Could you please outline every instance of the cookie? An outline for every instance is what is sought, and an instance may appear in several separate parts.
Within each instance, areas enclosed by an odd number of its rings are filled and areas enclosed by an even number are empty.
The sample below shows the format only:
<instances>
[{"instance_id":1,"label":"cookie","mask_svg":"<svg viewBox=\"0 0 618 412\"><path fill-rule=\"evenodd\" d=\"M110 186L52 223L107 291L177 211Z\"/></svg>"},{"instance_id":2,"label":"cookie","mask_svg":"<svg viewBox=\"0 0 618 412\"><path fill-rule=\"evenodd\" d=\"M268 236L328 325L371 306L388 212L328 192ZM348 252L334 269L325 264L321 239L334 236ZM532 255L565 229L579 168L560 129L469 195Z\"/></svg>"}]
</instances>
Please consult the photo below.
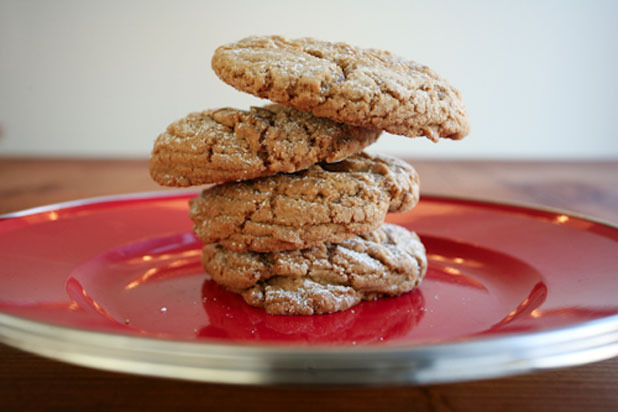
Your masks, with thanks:
<instances>
[{"instance_id":1,"label":"cookie","mask_svg":"<svg viewBox=\"0 0 618 412\"><path fill-rule=\"evenodd\" d=\"M427 264L424 247L416 234L396 225L384 224L380 228L368 233L356 236L340 243L329 243L308 249L269 253L235 252L228 250L217 244L206 245L203 250L203 266L215 281L232 291L240 293L246 302L253 306L265 308L268 313L283 315L309 315L335 312L347 309L364 300L371 300L384 296L397 296L409 291L418 285L426 272Z\"/></svg>"},{"instance_id":2,"label":"cookie","mask_svg":"<svg viewBox=\"0 0 618 412\"><path fill-rule=\"evenodd\" d=\"M265 252L308 248L328 242L340 242L357 234L369 232L382 224L387 212L401 212L409 210L417 203L419 196L418 176L413 168L405 162L393 158L368 155L361 153L335 163L322 163L313 165L309 169L291 174L282 174L242 182L226 183L206 189L198 196L190 201L190 216L194 223L194 232L204 243L219 243L226 248L238 252L246 250Z\"/></svg>"},{"instance_id":3,"label":"cookie","mask_svg":"<svg viewBox=\"0 0 618 412\"><path fill-rule=\"evenodd\" d=\"M380 131L367 129L340 123L324 118L319 118L283 105L271 105L261 108L252 108L248 111L229 108L193 113L173 123L156 139L150 161L150 172L153 179L160 184L168 186L184 186L233 181L273 175L279 172L293 172L304 169L317 162L335 162L360 151L378 139Z\"/></svg>"},{"instance_id":4,"label":"cookie","mask_svg":"<svg viewBox=\"0 0 618 412\"><path fill-rule=\"evenodd\" d=\"M435 141L440 137L461 139L469 132L469 125L466 110L462 102L460 92L426 66L401 58L387 51L360 48L341 43L333 43L307 38L290 40L277 36L254 36L218 48L212 59L212 67L220 79L242 91L324 117L362 127L385 130L392 133L413 137L423 135Z\"/></svg>"}]
</instances>

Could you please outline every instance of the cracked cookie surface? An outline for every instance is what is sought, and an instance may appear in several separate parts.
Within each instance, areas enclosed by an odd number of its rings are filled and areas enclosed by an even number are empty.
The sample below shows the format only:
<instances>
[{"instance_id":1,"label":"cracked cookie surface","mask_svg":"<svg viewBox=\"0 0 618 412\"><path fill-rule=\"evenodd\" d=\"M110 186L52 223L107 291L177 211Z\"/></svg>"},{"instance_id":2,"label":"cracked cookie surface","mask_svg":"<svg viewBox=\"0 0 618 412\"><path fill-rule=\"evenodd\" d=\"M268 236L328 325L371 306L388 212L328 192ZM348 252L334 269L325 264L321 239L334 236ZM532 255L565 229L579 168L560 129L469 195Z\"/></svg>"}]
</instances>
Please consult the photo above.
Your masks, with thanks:
<instances>
[{"instance_id":1,"label":"cracked cookie surface","mask_svg":"<svg viewBox=\"0 0 618 412\"><path fill-rule=\"evenodd\" d=\"M396 56L387 51L360 48L341 43L333 43L307 38L288 40L279 36L252 36L236 42L219 47L212 58L212 68L223 81L242 91L324 117L362 127L385 130L392 133L413 137L423 135L435 141L440 137L462 139L469 131L467 112L462 102L460 92L428 67Z\"/></svg>"},{"instance_id":2,"label":"cracked cookie surface","mask_svg":"<svg viewBox=\"0 0 618 412\"><path fill-rule=\"evenodd\" d=\"M411 166L400 160L384 156L374 156L362 153L335 163L322 163L313 165L309 169L291 174L281 174L247 181L221 184L204 190L195 198L190 200L190 216L194 223L194 232L204 243L219 243L226 248L235 251L251 250L261 252L267 252L307 248L329 242L340 242L357 234L369 232L382 224L387 212L403 212L409 210L417 203L419 196L418 174Z\"/></svg>"},{"instance_id":3,"label":"cracked cookie surface","mask_svg":"<svg viewBox=\"0 0 618 412\"><path fill-rule=\"evenodd\" d=\"M185 186L241 180L273 175L279 172L293 172L304 169L317 162L335 162L360 151L378 139L380 131L361 128L318 117L281 105L271 105L261 108L254 107L247 111L229 108L193 113L173 123L156 139L150 160L150 172L153 179L160 184L168 186Z\"/></svg>"},{"instance_id":4,"label":"cracked cookie surface","mask_svg":"<svg viewBox=\"0 0 618 412\"><path fill-rule=\"evenodd\" d=\"M425 249L418 236L402 227L390 224L384 224L376 230L351 238L340 243L328 243L308 249L266 253L230 251L217 244L206 245L203 249L202 261L206 272L210 274L214 281L241 295L249 305L265 308L268 313L283 315L309 315L335 312L347 309L363 300L371 300L385 296L397 296L409 291L418 285L426 272L427 264Z\"/></svg>"}]
</instances>

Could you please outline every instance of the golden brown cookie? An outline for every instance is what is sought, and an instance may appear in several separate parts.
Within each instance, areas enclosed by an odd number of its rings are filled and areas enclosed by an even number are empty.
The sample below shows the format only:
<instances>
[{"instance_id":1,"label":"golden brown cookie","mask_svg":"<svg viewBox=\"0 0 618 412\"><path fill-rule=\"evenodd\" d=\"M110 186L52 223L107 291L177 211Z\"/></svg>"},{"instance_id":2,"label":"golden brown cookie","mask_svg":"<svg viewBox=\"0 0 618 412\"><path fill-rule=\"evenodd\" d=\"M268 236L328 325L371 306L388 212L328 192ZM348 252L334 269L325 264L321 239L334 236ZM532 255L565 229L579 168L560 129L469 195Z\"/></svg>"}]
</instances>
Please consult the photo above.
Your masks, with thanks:
<instances>
[{"instance_id":1,"label":"golden brown cookie","mask_svg":"<svg viewBox=\"0 0 618 412\"><path fill-rule=\"evenodd\" d=\"M390 157L372 156L361 153L336 163L323 163L314 165L304 171L261 178L243 182L226 183L206 189L198 196L190 201L190 216L194 223L194 232L204 243L219 243L226 248L236 251L250 250L264 252L307 248L329 242L340 242L357 234L369 232L382 224L387 212L402 212L410 209L418 202L419 193L418 176L413 168L405 162Z\"/></svg>"},{"instance_id":2,"label":"golden brown cookie","mask_svg":"<svg viewBox=\"0 0 618 412\"><path fill-rule=\"evenodd\" d=\"M427 262L424 247L416 234L396 225L384 224L379 228L366 234L355 236L338 244L329 243L308 249L268 253L244 252L233 252L216 244L206 245L203 250L203 265L206 271L216 282L241 295L249 305L265 308L268 313L283 315L309 315L335 312L347 309L363 300L371 300L384 296L397 296L409 291L418 285L426 272Z\"/></svg>"},{"instance_id":3,"label":"golden brown cookie","mask_svg":"<svg viewBox=\"0 0 618 412\"><path fill-rule=\"evenodd\" d=\"M217 48L212 60L212 68L221 79L239 90L336 121L413 137L423 135L435 141L440 137L461 139L469 132L469 125L466 111L461 99L460 92L426 66L396 56L386 51L359 48L342 43L332 43L308 38L290 40L277 36L254 36Z\"/></svg>"},{"instance_id":4,"label":"golden brown cookie","mask_svg":"<svg viewBox=\"0 0 618 412\"><path fill-rule=\"evenodd\" d=\"M378 138L380 132L340 123L301 112L290 107L278 105L270 105L262 108L252 108L248 111L229 108L193 113L173 123L156 139L150 161L150 172L153 179L160 184L168 186L185 186L241 180L273 175L279 172L293 172L304 169L317 162L335 162L360 151Z\"/></svg>"}]
</instances>

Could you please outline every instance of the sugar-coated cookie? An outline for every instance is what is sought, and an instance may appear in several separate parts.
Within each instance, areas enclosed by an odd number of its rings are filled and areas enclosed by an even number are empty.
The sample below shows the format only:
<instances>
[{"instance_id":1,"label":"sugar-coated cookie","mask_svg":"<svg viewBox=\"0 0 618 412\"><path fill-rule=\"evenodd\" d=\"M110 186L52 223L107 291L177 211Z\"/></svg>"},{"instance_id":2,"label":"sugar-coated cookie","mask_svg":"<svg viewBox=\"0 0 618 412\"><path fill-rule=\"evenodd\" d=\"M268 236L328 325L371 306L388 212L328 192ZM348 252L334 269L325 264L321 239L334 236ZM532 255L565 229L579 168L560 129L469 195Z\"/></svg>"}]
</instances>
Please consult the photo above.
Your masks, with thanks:
<instances>
[{"instance_id":1,"label":"sugar-coated cookie","mask_svg":"<svg viewBox=\"0 0 618 412\"><path fill-rule=\"evenodd\" d=\"M212 68L223 81L242 91L319 116L362 127L384 130L393 133L412 137L423 135L435 141L440 137L462 139L469 132L469 124L466 110L462 102L460 92L428 67L397 56L387 51L359 48L343 43L334 43L308 38L289 40L279 36L252 36L231 44L223 45L216 50L212 59Z\"/></svg>"},{"instance_id":2,"label":"sugar-coated cookie","mask_svg":"<svg viewBox=\"0 0 618 412\"><path fill-rule=\"evenodd\" d=\"M377 139L381 131L353 126L318 117L281 105L271 105L261 108L254 107L247 111L229 108L193 113L173 123L156 139L150 160L150 172L153 179L160 184L168 186L186 186L242 180L273 175L279 172L293 172L305 169L317 162L334 162L361 151Z\"/></svg>"},{"instance_id":3,"label":"sugar-coated cookie","mask_svg":"<svg viewBox=\"0 0 618 412\"><path fill-rule=\"evenodd\" d=\"M418 175L410 165L398 159L361 153L339 162L317 164L304 171L261 178L248 181L221 184L204 190L200 195L190 201L190 216L194 223L194 232L204 243L219 243L227 249L238 251L250 250L264 252L307 248L329 242L339 242L358 234L366 233L380 226L384 221L387 212L403 212L411 209L419 200L419 186Z\"/></svg>"},{"instance_id":4,"label":"sugar-coated cookie","mask_svg":"<svg viewBox=\"0 0 618 412\"><path fill-rule=\"evenodd\" d=\"M399 226L385 223L377 229L368 233L355 236L340 243L328 243L308 249L267 253L245 252L233 252L217 244L206 245L203 250L203 266L215 281L233 292L240 293L246 302L253 306L265 308L269 314L306 315L329 313L347 309L363 300L370 300L385 296L396 296L411 290L419 284L427 269L425 249L417 235Z\"/></svg>"}]
</instances>

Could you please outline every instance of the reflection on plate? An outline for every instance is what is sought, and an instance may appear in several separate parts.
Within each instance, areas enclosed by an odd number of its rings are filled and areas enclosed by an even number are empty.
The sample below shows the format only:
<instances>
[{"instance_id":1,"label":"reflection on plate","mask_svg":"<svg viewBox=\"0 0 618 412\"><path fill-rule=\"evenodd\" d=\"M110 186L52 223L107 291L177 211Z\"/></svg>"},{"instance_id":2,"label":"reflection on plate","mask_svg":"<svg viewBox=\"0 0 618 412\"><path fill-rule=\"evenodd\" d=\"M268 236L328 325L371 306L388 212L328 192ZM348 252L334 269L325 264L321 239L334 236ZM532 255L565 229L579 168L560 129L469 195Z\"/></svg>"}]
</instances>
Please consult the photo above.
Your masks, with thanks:
<instances>
[{"instance_id":1,"label":"reflection on plate","mask_svg":"<svg viewBox=\"0 0 618 412\"><path fill-rule=\"evenodd\" d=\"M0 256L4 263L0 273L0 336L7 343L42 354L82 364L150 374L220 382L432 382L509 374L534 368L575 364L609 357L618 353L618 305L614 293L617 287L618 231L613 227L561 213L497 204L426 196L412 212L389 216L389 220L418 232L428 251L429 271L420 288L399 297L361 303L346 311L322 316L274 316L246 305L240 297L216 285L200 266L201 243L190 233L190 222L186 215L188 194L167 193L90 201L66 206L59 205L5 217L0 223ZM490 366L478 371L484 361Z\"/></svg>"},{"instance_id":2,"label":"reflection on plate","mask_svg":"<svg viewBox=\"0 0 618 412\"><path fill-rule=\"evenodd\" d=\"M347 311L321 316L274 316L246 305L240 297L216 285L201 268L200 259L202 243L189 232L125 245L95 257L76 267L67 278L67 294L79 308L92 314L101 322L129 333L184 339L200 338L250 342L285 342L299 344L353 344L405 342L412 344L425 340L450 339L474 334L512 330L513 326L524 319L544 301L547 289L539 273L527 264L503 254L479 247L429 236L422 237L429 252L429 270L421 288L403 296L362 303ZM426 304L425 293L433 300ZM414 327L425 317L419 328Z\"/></svg>"}]
</instances>

